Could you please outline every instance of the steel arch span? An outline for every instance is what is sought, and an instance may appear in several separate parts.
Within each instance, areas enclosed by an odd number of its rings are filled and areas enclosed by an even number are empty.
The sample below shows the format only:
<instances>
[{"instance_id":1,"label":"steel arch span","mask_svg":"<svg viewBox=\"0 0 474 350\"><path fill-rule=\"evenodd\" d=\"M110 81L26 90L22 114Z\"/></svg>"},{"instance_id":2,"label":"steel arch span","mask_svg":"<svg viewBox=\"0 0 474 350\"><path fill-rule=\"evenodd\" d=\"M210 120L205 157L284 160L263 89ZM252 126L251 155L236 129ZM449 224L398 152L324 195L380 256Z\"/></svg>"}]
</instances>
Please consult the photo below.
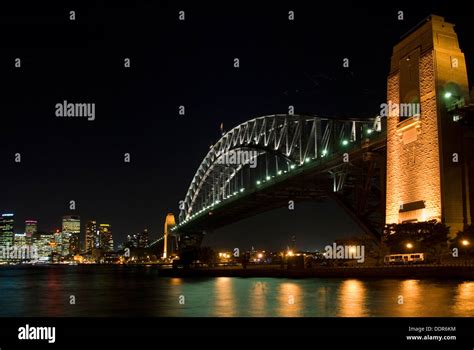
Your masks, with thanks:
<instances>
[{"instance_id":1,"label":"steel arch span","mask_svg":"<svg viewBox=\"0 0 474 350\"><path fill-rule=\"evenodd\" d=\"M331 178L330 189L337 193L342 193L353 163L344 161L344 155L362 155L363 143L383 139L381 117L361 119L343 119L323 117L311 115L294 115L278 114L255 118L240 124L224 134L209 150L195 173L180 209L179 224L173 229L181 234L210 230L282 205L280 200L258 206L247 206L230 220L224 219L223 210L231 212L241 199L257 198L260 194L281 192L282 186L287 190L291 188L291 198L299 200L324 196L328 184L316 179L314 173L323 173ZM304 188L295 189L293 179L302 179L306 181ZM312 186L307 186L309 178Z\"/></svg>"}]
</instances>

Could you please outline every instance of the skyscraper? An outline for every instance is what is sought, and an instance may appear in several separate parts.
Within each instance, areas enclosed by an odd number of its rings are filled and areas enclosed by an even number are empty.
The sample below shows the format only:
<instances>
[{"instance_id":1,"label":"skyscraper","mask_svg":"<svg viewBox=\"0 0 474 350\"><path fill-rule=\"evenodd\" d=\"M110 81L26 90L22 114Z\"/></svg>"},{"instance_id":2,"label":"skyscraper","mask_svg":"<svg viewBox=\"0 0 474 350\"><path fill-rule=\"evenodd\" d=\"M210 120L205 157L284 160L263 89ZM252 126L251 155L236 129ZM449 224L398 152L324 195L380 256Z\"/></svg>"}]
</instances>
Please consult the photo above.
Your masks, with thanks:
<instances>
[{"instance_id":1,"label":"skyscraper","mask_svg":"<svg viewBox=\"0 0 474 350\"><path fill-rule=\"evenodd\" d=\"M146 228L143 232L138 235L138 247L141 248L145 248L148 244L149 236L148 231Z\"/></svg>"},{"instance_id":2,"label":"skyscraper","mask_svg":"<svg viewBox=\"0 0 474 350\"><path fill-rule=\"evenodd\" d=\"M34 260L38 258L37 246L32 245L32 236L28 237L26 233L22 234L14 234L14 249L10 253L10 260L22 261L25 260Z\"/></svg>"},{"instance_id":3,"label":"skyscraper","mask_svg":"<svg viewBox=\"0 0 474 350\"><path fill-rule=\"evenodd\" d=\"M0 246L5 247L8 245L11 246L13 245L14 235L13 226L14 228L14 214L6 213L1 215L0 222Z\"/></svg>"},{"instance_id":4,"label":"skyscraper","mask_svg":"<svg viewBox=\"0 0 474 350\"><path fill-rule=\"evenodd\" d=\"M92 253L93 250L96 246L95 240L95 236L97 233L97 222L94 220L89 220L86 225L85 232L85 252L88 254Z\"/></svg>"},{"instance_id":5,"label":"skyscraper","mask_svg":"<svg viewBox=\"0 0 474 350\"><path fill-rule=\"evenodd\" d=\"M41 261L51 261L53 250L57 247L55 240L55 234L51 233L38 233L33 236L34 237L33 244L37 247L38 259Z\"/></svg>"},{"instance_id":6,"label":"skyscraper","mask_svg":"<svg viewBox=\"0 0 474 350\"><path fill-rule=\"evenodd\" d=\"M25 223L25 233L27 237L31 237L37 233L37 221L35 220L26 220Z\"/></svg>"},{"instance_id":7,"label":"skyscraper","mask_svg":"<svg viewBox=\"0 0 474 350\"><path fill-rule=\"evenodd\" d=\"M62 255L74 255L80 253L80 217L72 215L70 216L64 216L62 222L61 245L62 243Z\"/></svg>"},{"instance_id":8,"label":"skyscraper","mask_svg":"<svg viewBox=\"0 0 474 350\"><path fill-rule=\"evenodd\" d=\"M127 235L127 247L132 248L138 248L139 235L137 234Z\"/></svg>"},{"instance_id":9,"label":"skyscraper","mask_svg":"<svg viewBox=\"0 0 474 350\"><path fill-rule=\"evenodd\" d=\"M27 237L26 233L22 234L15 234L14 237L14 244L19 247L24 246L31 244L31 239L28 237Z\"/></svg>"},{"instance_id":10,"label":"skyscraper","mask_svg":"<svg viewBox=\"0 0 474 350\"><path fill-rule=\"evenodd\" d=\"M53 233L52 248L52 253L54 253L54 255L63 255L63 246L62 241L63 241L62 232L58 229ZM69 237L67 240L67 247L64 251L69 251Z\"/></svg>"},{"instance_id":11,"label":"skyscraper","mask_svg":"<svg viewBox=\"0 0 474 350\"><path fill-rule=\"evenodd\" d=\"M99 236L100 248L101 248L106 252L112 252L114 251L114 247L112 234L111 225L109 224L99 224Z\"/></svg>"},{"instance_id":12,"label":"skyscraper","mask_svg":"<svg viewBox=\"0 0 474 350\"><path fill-rule=\"evenodd\" d=\"M71 234L68 232L56 232L54 236L55 246L54 252L62 256L68 256L70 253L70 242Z\"/></svg>"}]
</instances>

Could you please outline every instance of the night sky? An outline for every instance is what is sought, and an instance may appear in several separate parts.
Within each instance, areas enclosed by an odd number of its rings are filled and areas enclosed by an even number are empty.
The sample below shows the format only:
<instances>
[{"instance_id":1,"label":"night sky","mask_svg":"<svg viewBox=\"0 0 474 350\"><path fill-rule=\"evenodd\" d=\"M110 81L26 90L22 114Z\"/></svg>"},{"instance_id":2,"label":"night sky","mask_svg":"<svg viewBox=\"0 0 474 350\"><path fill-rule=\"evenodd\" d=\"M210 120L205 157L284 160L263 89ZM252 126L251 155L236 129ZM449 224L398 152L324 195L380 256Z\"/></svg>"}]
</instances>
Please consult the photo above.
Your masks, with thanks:
<instances>
[{"instance_id":1,"label":"night sky","mask_svg":"<svg viewBox=\"0 0 474 350\"><path fill-rule=\"evenodd\" d=\"M473 80L474 36L471 18L461 6L444 1L439 5L417 5L417 9L399 2L390 8L374 7L373 3L353 5L338 1L331 4L294 2L221 2L217 4L198 2L147 2L112 8L115 2L85 8L75 4L47 7L42 3L34 6L20 3L13 8L0 5L0 79L1 93L0 160L0 212L13 212L16 216L16 233L24 232L24 219L38 219L40 230L47 231L60 227L61 216L69 214L80 215L83 222L92 218L112 225L116 243L122 241L126 235L149 228L153 240L162 232L166 212L178 213L178 201L183 199L193 175L211 145L219 139L221 121L227 130L251 118L267 114L286 113L289 105L295 106L295 112L332 116L371 117L376 115L385 99L386 83L392 48L403 34L431 13L438 14L455 23L461 46L466 56L469 76ZM358 229L333 202L299 205L293 213L285 209L261 215L219 230L206 238L206 243L218 247L255 247L274 249L286 246L295 233L299 249L316 249L338 236L357 233ZM55 116L55 104L63 101L96 104L96 120L88 121L84 118L59 118ZM69 200L76 200L77 210L69 211ZM186 116L177 115L180 104L186 107ZM69 10L76 10L76 21L69 21ZM185 10L186 21L178 21L179 10ZM295 21L288 21L288 10L295 10ZM233 58L240 58L240 69L233 68ZM21 152L22 163L14 163L14 155ZM131 153L131 164L123 161L125 152ZM131 68L124 68L124 58L131 58ZM397 20L398 10L404 10L404 21ZM350 68L343 68L343 58L349 58ZM14 67L16 57L21 58L21 68Z\"/></svg>"}]
</instances>

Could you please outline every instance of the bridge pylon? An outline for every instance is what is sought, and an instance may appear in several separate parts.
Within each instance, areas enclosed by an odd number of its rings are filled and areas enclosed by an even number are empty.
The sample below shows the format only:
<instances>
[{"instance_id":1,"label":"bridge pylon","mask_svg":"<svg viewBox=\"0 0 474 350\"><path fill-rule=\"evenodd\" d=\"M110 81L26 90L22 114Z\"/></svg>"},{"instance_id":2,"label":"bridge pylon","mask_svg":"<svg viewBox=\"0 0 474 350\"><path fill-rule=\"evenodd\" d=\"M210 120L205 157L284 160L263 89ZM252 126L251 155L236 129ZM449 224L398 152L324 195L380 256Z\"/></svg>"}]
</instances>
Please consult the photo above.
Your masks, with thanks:
<instances>
[{"instance_id":1,"label":"bridge pylon","mask_svg":"<svg viewBox=\"0 0 474 350\"><path fill-rule=\"evenodd\" d=\"M464 55L460 48L453 24L446 22L442 17L431 15L406 35L402 39L393 49L387 87L387 144L386 223L420 222L434 219L445 224L451 228L451 233L455 233L471 222L471 210L469 200L467 157L464 156L462 123L450 111L467 103L469 99L469 89Z\"/></svg>"},{"instance_id":2,"label":"bridge pylon","mask_svg":"<svg viewBox=\"0 0 474 350\"><path fill-rule=\"evenodd\" d=\"M177 249L177 248L173 241L171 241L171 248L168 239L171 233L171 229L176 226L176 224L174 214L170 213L168 213L165 220L164 229L164 242L162 259L166 259L174 252L172 251Z\"/></svg>"}]
</instances>

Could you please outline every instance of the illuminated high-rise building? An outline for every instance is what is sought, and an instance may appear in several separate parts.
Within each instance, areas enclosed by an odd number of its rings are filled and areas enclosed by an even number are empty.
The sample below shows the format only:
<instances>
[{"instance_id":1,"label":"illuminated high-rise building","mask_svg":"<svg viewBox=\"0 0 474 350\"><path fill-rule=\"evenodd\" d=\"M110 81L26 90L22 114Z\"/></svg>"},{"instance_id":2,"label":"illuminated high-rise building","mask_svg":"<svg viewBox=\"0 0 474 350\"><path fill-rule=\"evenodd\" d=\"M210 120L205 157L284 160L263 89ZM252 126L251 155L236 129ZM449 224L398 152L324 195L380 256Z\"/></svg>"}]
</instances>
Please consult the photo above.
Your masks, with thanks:
<instances>
[{"instance_id":1,"label":"illuminated high-rise building","mask_svg":"<svg viewBox=\"0 0 474 350\"><path fill-rule=\"evenodd\" d=\"M0 246L4 247L13 245L14 237L14 233L13 229L14 225L14 214L6 213L1 215L0 222Z\"/></svg>"},{"instance_id":2,"label":"illuminated high-rise building","mask_svg":"<svg viewBox=\"0 0 474 350\"><path fill-rule=\"evenodd\" d=\"M80 253L80 216L69 215L71 216L64 216L62 222L61 242L62 246L62 255L74 255Z\"/></svg>"},{"instance_id":3,"label":"illuminated high-rise building","mask_svg":"<svg viewBox=\"0 0 474 350\"><path fill-rule=\"evenodd\" d=\"M34 244L32 244L33 237L29 236L25 233L21 234L14 234L14 247L11 257L10 255L10 260L15 260L19 261L26 260L34 260L38 258L37 251L37 246Z\"/></svg>"},{"instance_id":4,"label":"illuminated high-rise building","mask_svg":"<svg viewBox=\"0 0 474 350\"><path fill-rule=\"evenodd\" d=\"M114 246L112 234L111 225L109 224L99 224L99 247L105 252L113 252L114 250Z\"/></svg>"},{"instance_id":5,"label":"illuminated high-rise building","mask_svg":"<svg viewBox=\"0 0 474 350\"><path fill-rule=\"evenodd\" d=\"M127 236L127 246L130 248L138 248L139 234L132 234Z\"/></svg>"},{"instance_id":6,"label":"illuminated high-rise building","mask_svg":"<svg viewBox=\"0 0 474 350\"><path fill-rule=\"evenodd\" d=\"M96 237L98 229L97 226L97 222L94 220L89 220L86 225L85 230L85 252L89 254L92 253L93 249L96 248Z\"/></svg>"},{"instance_id":7,"label":"illuminated high-rise building","mask_svg":"<svg viewBox=\"0 0 474 350\"><path fill-rule=\"evenodd\" d=\"M62 236L62 232L58 229L53 233L52 246L52 252L56 255L63 255ZM69 240L67 240L67 252L69 249Z\"/></svg>"},{"instance_id":8,"label":"illuminated high-rise building","mask_svg":"<svg viewBox=\"0 0 474 350\"><path fill-rule=\"evenodd\" d=\"M34 235L33 244L36 247L39 260L45 262L51 261L53 251L57 254L57 247L55 239L56 234L50 233L38 233Z\"/></svg>"},{"instance_id":9,"label":"illuminated high-rise building","mask_svg":"<svg viewBox=\"0 0 474 350\"><path fill-rule=\"evenodd\" d=\"M148 231L146 228L143 232L138 235L138 247L141 248L145 248L148 244L149 236Z\"/></svg>"},{"instance_id":10,"label":"illuminated high-rise building","mask_svg":"<svg viewBox=\"0 0 474 350\"><path fill-rule=\"evenodd\" d=\"M26 233L22 234L15 234L14 237L14 245L19 247L24 246L31 244L31 240L27 237Z\"/></svg>"},{"instance_id":11,"label":"illuminated high-rise building","mask_svg":"<svg viewBox=\"0 0 474 350\"><path fill-rule=\"evenodd\" d=\"M38 226L36 220L26 220L25 223L25 233L27 237L31 237L37 233Z\"/></svg>"},{"instance_id":12,"label":"illuminated high-rise building","mask_svg":"<svg viewBox=\"0 0 474 350\"><path fill-rule=\"evenodd\" d=\"M70 243L70 238L71 234L67 232L62 232L60 231L55 233L54 237L55 247L54 252L62 256L67 256L71 253L69 253Z\"/></svg>"}]
</instances>

